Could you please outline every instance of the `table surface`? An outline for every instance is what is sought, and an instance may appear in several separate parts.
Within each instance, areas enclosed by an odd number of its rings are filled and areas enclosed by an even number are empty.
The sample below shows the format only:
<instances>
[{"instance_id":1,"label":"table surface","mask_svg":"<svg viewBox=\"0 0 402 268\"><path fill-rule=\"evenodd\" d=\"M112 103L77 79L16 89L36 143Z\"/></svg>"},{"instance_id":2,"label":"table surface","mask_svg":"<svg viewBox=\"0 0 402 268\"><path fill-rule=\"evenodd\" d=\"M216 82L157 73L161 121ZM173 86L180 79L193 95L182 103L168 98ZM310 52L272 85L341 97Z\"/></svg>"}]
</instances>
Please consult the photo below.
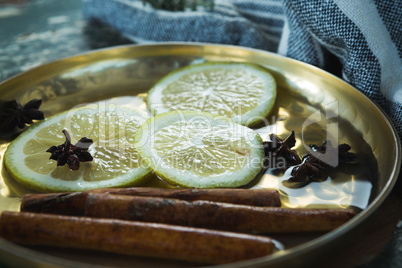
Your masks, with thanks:
<instances>
[{"instance_id":1,"label":"table surface","mask_svg":"<svg viewBox=\"0 0 402 268\"><path fill-rule=\"evenodd\" d=\"M89 22L84 20L82 12L83 5L81 0L62 1L58 0L0 0L0 82L15 75L45 63L96 49L132 43L110 27L94 21ZM373 221L374 230L367 230L371 235L365 240L351 238L351 247L343 252L343 259L345 263L339 263L339 256L334 258L335 267L350 267L350 263L359 268L393 268L402 267L402 201L400 189L396 189L391 197L386 200L382 207L383 209Z\"/></svg>"}]
</instances>

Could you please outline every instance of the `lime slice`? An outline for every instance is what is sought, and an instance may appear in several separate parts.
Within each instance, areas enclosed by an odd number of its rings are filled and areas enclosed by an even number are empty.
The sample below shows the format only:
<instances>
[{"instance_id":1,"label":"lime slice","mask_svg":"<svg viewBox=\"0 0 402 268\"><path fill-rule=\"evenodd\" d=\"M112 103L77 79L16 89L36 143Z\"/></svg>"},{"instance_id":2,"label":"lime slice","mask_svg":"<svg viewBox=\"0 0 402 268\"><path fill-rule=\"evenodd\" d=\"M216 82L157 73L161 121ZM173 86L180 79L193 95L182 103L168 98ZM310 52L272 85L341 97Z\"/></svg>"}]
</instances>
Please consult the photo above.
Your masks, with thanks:
<instances>
[{"instance_id":1,"label":"lime slice","mask_svg":"<svg viewBox=\"0 0 402 268\"><path fill-rule=\"evenodd\" d=\"M162 114L149 118L135 135L135 144L141 157L154 171L161 178L172 184L187 187L202 188L235 187L245 185L254 179L261 169L262 160L264 155L261 137L251 129L233 122L226 117L217 116L208 113L191 111L183 111L179 110Z\"/></svg>"},{"instance_id":2,"label":"lime slice","mask_svg":"<svg viewBox=\"0 0 402 268\"><path fill-rule=\"evenodd\" d=\"M5 165L12 176L21 184L31 189L42 192L57 191L83 191L88 189L137 185L146 179L152 170L144 166L141 159L134 145L134 134L146 119L144 115L127 108L111 105L91 105L67 111L53 116L33 126L21 134L18 138L11 142L5 154ZM79 170L71 170L67 165L57 166L57 161L48 159L52 155L45 151L52 146L57 146L64 143L66 139L62 132L64 128L68 131L74 144L83 137L92 139L93 143L88 150L94 159L89 162L80 162Z\"/></svg>"},{"instance_id":3,"label":"lime slice","mask_svg":"<svg viewBox=\"0 0 402 268\"><path fill-rule=\"evenodd\" d=\"M158 114L178 109L183 110L201 111L231 118L234 122L252 127L264 121L272 109L276 98L276 83L272 75L265 69L257 65L248 63L218 62L206 63L188 66L170 73L159 81L148 93L147 102L148 106L153 114Z\"/></svg>"}]
</instances>

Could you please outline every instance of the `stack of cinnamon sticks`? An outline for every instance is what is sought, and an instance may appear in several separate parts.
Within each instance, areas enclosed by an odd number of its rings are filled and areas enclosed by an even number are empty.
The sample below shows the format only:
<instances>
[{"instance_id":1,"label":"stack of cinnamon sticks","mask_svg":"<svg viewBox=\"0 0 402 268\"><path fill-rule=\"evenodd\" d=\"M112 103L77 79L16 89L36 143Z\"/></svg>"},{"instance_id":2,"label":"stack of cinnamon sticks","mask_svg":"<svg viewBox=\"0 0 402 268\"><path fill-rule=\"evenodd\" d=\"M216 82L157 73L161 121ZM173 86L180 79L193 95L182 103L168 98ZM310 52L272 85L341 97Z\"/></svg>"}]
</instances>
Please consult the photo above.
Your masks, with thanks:
<instances>
[{"instance_id":1,"label":"stack of cinnamon sticks","mask_svg":"<svg viewBox=\"0 0 402 268\"><path fill-rule=\"evenodd\" d=\"M357 215L353 209L294 209L281 207L280 195L276 190L256 189L171 189L149 188L122 188L120 189L101 189L72 193L30 194L23 197L20 212L2 212L0 220L0 236L11 241L26 245L47 245L97 250L148 257L165 258L212 264L227 263L250 259L272 254L274 247L272 240L266 234L275 233L331 231Z\"/></svg>"}]
</instances>

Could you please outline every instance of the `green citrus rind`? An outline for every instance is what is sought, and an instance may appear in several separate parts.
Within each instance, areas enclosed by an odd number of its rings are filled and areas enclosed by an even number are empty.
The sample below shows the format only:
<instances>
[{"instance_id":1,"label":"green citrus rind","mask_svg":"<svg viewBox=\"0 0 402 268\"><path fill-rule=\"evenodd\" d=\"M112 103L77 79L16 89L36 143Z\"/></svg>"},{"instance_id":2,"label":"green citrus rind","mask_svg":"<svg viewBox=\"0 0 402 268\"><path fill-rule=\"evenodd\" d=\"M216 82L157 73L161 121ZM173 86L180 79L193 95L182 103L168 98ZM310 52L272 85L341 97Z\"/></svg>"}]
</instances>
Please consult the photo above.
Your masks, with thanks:
<instances>
[{"instance_id":1,"label":"green citrus rind","mask_svg":"<svg viewBox=\"0 0 402 268\"><path fill-rule=\"evenodd\" d=\"M147 98L147 104L151 112L155 115L177 109L199 111L211 113L231 118L234 122L251 127L257 126L265 120L272 110L276 99L277 91L275 79L269 71L261 66L251 63L229 62L209 62L201 64L190 65L174 71L170 73L161 79L149 90ZM209 81L204 82L204 75L199 75L196 81L190 81L189 75L211 73L217 70L217 77L211 75L215 81ZM226 86L226 91L221 89Z\"/></svg>"},{"instance_id":2,"label":"green citrus rind","mask_svg":"<svg viewBox=\"0 0 402 268\"><path fill-rule=\"evenodd\" d=\"M261 137L251 129L233 122L229 118L213 115L208 113L192 111L173 111L151 117L141 126L135 137L135 145L144 162L162 179L173 185L190 188L220 188L237 187L245 185L252 181L259 174L264 154Z\"/></svg>"},{"instance_id":3,"label":"green citrus rind","mask_svg":"<svg viewBox=\"0 0 402 268\"><path fill-rule=\"evenodd\" d=\"M92 105L63 112L48 118L32 126L9 144L4 157L6 168L13 178L20 184L30 189L41 192L85 191L89 189L134 186L142 184L151 177L152 170L139 164L142 160L136 156L133 140L134 133L146 119L144 115L125 107L113 106L114 111L101 111L100 106ZM62 133L62 129L68 129L72 138L72 143L76 143L81 138L85 136L94 140L93 144L88 148L95 160L88 162L80 162L80 170L74 171L69 169L67 165L57 167L56 160L49 160L50 154L45 151L53 145L59 145L64 143L65 139ZM101 130L104 125L109 129L109 140L101 140L101 137L106 137ZM111 144L113 129L121 135L127 135L114 140L115 144ZM89 124L94 116L106 124ZM112 165L120 165L119 169ZM118 122L116 118L120 118Z\"/></svg>"}]
</instances>

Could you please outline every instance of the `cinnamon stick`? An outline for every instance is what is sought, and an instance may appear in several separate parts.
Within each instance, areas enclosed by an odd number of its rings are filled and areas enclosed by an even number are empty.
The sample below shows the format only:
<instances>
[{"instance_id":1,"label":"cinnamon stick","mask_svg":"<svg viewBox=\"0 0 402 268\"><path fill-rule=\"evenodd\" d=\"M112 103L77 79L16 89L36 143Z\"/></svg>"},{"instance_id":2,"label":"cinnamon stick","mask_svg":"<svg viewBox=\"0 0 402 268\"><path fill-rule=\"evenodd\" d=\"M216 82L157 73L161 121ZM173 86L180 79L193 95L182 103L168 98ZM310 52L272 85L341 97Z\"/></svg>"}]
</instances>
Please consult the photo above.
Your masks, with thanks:
<instances>
[{"instance_id":1,"label":"cinnamon stick","mask_svg":"<svg viewBox=\"0 0 402 268\"><path fill-rule=\"evenodd\" d=\"M36 194L28 194L23 197L21 205L21 211L37 212L70 215L83 215L87 193L103 193L115 195L146 196L172 198L190 201L199 200L203 200L255 206L270 206L277 207L281 206L279 194L277 190L258 189L168 189L143 187L137 188L115 188L91 190L86 192L64 193Z\"/></svg>"},{"instance_id":2,"label":"cinnamon stick","mask_svg":"<svg viewBox=\"0 0 402 268\"><path fill-rule=\"evenodd\" d=\"M161 224L105 219L97 219L85 217L67 216L22 212L10 212L6 211L1 214L0 223L0 236L13 242L25 245L43 245L104 251L131 255L179 260L212 264L228 263L255 258L267 255L272 253L273 247L271 239L267 237L210 230Z\"/></svg>"},{"instance_id":3,"label":"cinnamon stick","mask_svg":"<svg viewBox=\"0 0 402 268\"><path fill-rule=\"evenodd\" d=\"M91 217L110 218L171 224L239 232L256 233L285 233L308 232L323 232L333 230L346 222L356 215L355 211L351 209L314 209L266 207L261 207L240 205L207 201L188 201L173 199L150 197L111 195L96 193L89 193L87 199L85 210L85 215Z\"/></svg>"}]
</instances>

